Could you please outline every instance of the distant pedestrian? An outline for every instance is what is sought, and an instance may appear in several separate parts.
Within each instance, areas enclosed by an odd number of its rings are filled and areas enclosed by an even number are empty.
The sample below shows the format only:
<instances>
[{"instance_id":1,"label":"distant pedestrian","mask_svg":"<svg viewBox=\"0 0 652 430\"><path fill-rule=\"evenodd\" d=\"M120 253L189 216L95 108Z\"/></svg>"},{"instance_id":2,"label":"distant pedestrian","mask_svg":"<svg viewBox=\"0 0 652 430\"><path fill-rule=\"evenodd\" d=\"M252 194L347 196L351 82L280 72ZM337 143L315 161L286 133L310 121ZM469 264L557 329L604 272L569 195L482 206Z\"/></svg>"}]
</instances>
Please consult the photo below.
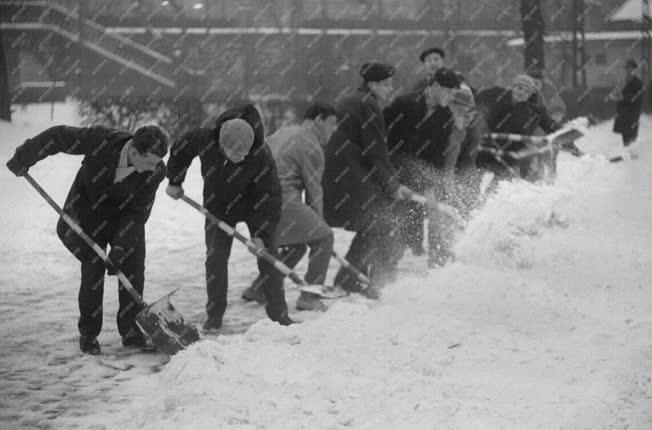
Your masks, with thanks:
<instances>
[{"instance_id":1,"label":"distant pedestrian","mask_svg":"<svg viewBox=\"0 0 652 430\"><path fill-rule=\"evenodd\" d=\"M617 110L614 122L613 131L622 135L623 145L628 148L632 143L636 141L638 135L639 121L645 88L641 80L636 76L637 64L634 60L630 59L625 63L625 74L623 86L615 93L611 93L611 99L617 101Z\"/></svg>"}]
</instances>

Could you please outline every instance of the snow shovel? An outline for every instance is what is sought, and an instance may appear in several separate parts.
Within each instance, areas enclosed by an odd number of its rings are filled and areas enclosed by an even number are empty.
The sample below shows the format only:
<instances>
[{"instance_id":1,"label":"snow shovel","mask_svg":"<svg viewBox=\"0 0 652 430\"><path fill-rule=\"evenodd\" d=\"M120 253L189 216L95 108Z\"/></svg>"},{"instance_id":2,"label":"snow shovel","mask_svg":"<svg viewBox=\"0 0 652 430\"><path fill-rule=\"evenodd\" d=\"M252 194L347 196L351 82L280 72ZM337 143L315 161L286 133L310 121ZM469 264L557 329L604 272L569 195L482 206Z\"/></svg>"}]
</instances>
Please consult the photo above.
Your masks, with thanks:
<instances>
[{"instance_id":1,"label":"snow shovel","mask_svg":"<svg viewBox=\"0 0 652 430\"><path fill-rule=\"evenodd\" d=\"M199 334L195 327L185 322L183 317L174 307L169 299L177 290L171 292L149 306L134 288L130 281L120 270L116 270L117 276L123 286L142 309L136 316L136 323L144 334L149 337L154 345L160 350L170 356L184 349L191 344L199 340ZM114 267L104 249L97 245L69 215L65 213L27 172L24 176L27 180L46 201L62 218L98 255L108 266Z\"/></svg>"},{"instance_id":2,"label":"snow shovel","mask_svg":"<svg viewBox=\"0 0 652 430\"><path fill-rule=\"evenodd\" d=\"M203 214L211 222L230 236L235 238L246 246L252 254L269 262L273 267L292 280L298 286L300 291L317 295L322 298L331 299L342 297L348 295L336 288L330 289L321 285L312 285L308 284L295 272L279 260L270 254L263 248L259 247L251 240L247 238L232 227L212 214L204 207L192 199L184 195L180 199L188 204Z\"/></svg>"},{"instance_id":3,"label":"snow shovel","mask_svg":"<svg viewBox=\"0 0 652 430\"><path fill-rule=\"evenodd\" d=\"M333 256L339 263L353 274L354 274L361 284L361 288L364 292L371 284L370 279L359 270L350 263L344 258L342 257L334 251L331 252Z\"/></svg>"},{"instance_id":4,"label":"snow shovel","mask_svg":"<svg viewBox=\"0 0 652 430\"><path fill-rule=\"evenodd\" d=\"M497 150L490 148L481 148L488 152L500 152L494 155L502 156L502 153L509 152L511 157L518 159L524 158L551 150L556 140L558 147L577 157L581 156L582 154L564 145L564 143L571 142L583 136L588 124L587 118L583 117L579 117L570 121L556 131L544 136L534 136L505 133L489 133L484 135L484 137L493 140L506 140L514 142L523 142L537 147L519 151L511 151Z\"/></svg>"}]
</instances>

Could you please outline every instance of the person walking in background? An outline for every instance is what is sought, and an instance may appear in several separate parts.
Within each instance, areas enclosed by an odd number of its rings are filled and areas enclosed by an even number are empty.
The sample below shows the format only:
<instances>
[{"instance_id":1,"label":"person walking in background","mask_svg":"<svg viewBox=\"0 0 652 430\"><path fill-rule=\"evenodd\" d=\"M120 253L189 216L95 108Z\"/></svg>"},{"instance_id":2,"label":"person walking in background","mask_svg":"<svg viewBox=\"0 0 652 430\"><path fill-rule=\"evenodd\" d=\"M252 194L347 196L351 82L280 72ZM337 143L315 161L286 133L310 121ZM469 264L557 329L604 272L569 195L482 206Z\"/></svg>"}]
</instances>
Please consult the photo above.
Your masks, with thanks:
<instances>
[{"instance_id":1,"label":"person walking in background","mask_svg":"<svg viewBox=\"0 0 652 430\"><path fill-rule=\"evenodd\" d=\"M640 115L645 89L641 80L636 76L637 64L634 60L630 59L625 63L625 72L624 83L619 92L611 93L609 97L617 102L617 109L613 127L613 131L622 135L623 144L625 148L629 148L637 140Z\"/></svg>"},{"instance_id":2,"label":"person walking in background","mask_svg":"<svg viewBox=\"0 0 652 430\"><path fill-rule=\"evenodd\" d=\"M372 286L365 289L347 269L341 267L333 282L352 292L361 292L371 298L379 297L378 287L394 280L396 273L396 264L392 247L394 240L393 233L397 226L392 213L392 205L395 200L406 199L412 195L412 191L399 183L394 167L390 161L386 141L386 130L380 104L389 99L392 91L392 77L395 72L394 67L379 63L366 63L359 72L363 79L362 86L343 97L336 106L338 117L338 127L328 143L325 153L325 170L322 183L324 191L324 217L331 227L340 227L356 232L345 258L355 267L371 278Z\"/></svg>"},{"instance_id":3,"label":"person walking in background","mask_svg":"<svg viewBox=\"0 0 652 430\"><path fill-rule=\"evenodd\" d=\"M321 183L324 170L324 149L337 126L337 114L332 106L316 102L305 110L303 124L281 128L266 139L275 160L283 195L283 204L280 220L275 232L275 244L281 248L281 258L290 268L294 268L310 246L308 270L304 279L309 284L324 284L333 248L333 232L323 218L323 192ZM297 310L326 310L325 306L316 295L302 291L296 304ZM246 289L242 296L245 301L264 301L263 284L267 281L261 273L250 287ZM305 204L301 194L305 192Z\"/></svg>"},{"instance_id":4,"label":"person walking in background","mask_svg":"<svg viewBox=\"0 0 652 430\"><path fill-rule=\"evenodd\" d=\"M65 126L54 126L28 140L18 148L7 166L16 176L22 176L34 165L48 156L60 153L83 155L83 160L68 194L64 207L65 213L76 221L87 234L103 249L110 245L109 257L115 269L124 273L139 294L143 295L145 263L145 224L149 218L157 190L165 175L165 165L162 160L167 152L167 138L158 127L148 126L140 128L133 134L103 127L80 128ZM81 282L78 298L80 313L78 324L81 352L96 355L102 352L97 338L101 331L103 319L102 303L106 268L101 259L61 217L57 225L57 234L64 245L81 263ZM141 308L122 286L119 290L119 306L117 324L123 346L153 350L152 346L137 327L135 319Z\"/></svg>"},{"instance_id":5,"label":"person walking in background","mask_svg":"<svg viewBox=\"0 0 652 430\"><path fill-rule=\"evenodd\" d=\"M187 171L195 157L200 156L202 174L204 181L204 205L208 211L231 226L241 221L247 224L253 241L257 246L266 248L271 255L278 258L277 248L274 242L274 232L280 218L282 201L281 189L274 160L269 147L265 144L263 123L259 112L253 105L248 104L227 110L218 117L214 127L196 129L184 135L173 145L168 163L168 174L169 184L165 192L176 200L184 195L182 185ZM233 238L208 220L205 224L206 257L207 319L203 326L204 330L211 331L221 328L227 305L228 277L228 264ZM264 284L265 308L270 319L285 326L294 323L288 315L283 288L283 275L271 264L260 257L258 264L259 271L268 280Z\"/></svg>"}]
</instances>

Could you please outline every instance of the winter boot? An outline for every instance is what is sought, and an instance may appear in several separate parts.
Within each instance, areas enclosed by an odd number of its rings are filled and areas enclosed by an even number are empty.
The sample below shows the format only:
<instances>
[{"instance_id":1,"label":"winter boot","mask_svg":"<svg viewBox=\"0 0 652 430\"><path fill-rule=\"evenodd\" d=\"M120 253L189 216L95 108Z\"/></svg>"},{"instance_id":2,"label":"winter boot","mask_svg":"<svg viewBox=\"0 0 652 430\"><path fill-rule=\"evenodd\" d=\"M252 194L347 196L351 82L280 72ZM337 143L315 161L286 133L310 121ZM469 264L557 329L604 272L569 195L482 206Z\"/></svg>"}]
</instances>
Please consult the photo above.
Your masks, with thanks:
<instances>
[{"instance_id":1,"label":"winter boot","mask_svg":"<svg viewBox=\"0 0 652 430\"><path fill-rule=\"evenodd\" d=\"M101 351L99 343L96 337L92 337L87 335L80 335L80 348L83 353L93 355L100 355Z\"/></svg>"},{"instance_id":2,"label":"winter boot","mask_svg":"<svg viewBox=\"0 0 652 430\"><path fill-rule=\"evenodd\" d=\"M244 301L250 302L254 301L264 305L265 299L264 294L261 288L255 283L249 287L245 289L241 296Z\"/></svg>"},{"instance_id":3,"label":"winter boot","mask_svg":"<svg viewBox=\"0 0 652 430\"><path fill-rule=\"evenodd\" d=\"M138 329L134 328L125 336L122 336L122 343L123 347L132 348L137 348L147 352L151 352L156 350L155 346L153 345L151 341L144 336Z\"/></svg>"},{"instance_id":4,"label":"winter boot","mask_svg":"<svg viewBox=\"0 0 652 430\"><path fill-rule=\"evenodd\" d=\"M288 326L296 323L295 322L295 321L290 318L289 315L285 314L274 321L278 322L280 325L284 326Z\"/></svg>"},{"instance_id":5,"label":"winter boot","mask_svg":"<svg viewBox=\"0 0 652 430\"><path fill-rule=\"evenodd\" d=\"M277 322L282 325L287 326L295 323L288 315L287 306L283 302L282 308L278 307L271 306L269 302L265 306L266 312L269 318L273 321Z\"/></svg>"},{"instance_id":6,"label":"winter boot","mask_svg":"<svg viewBox=\"0 0 652 430\"><path fill-rule=\"evenodd\" d=\"M296 302L296 309L300 311L320 311L322 312L328 310L324 303L320 300L319 296L311 293L302 292Z\"/></svg>"},{"instance_id":7,"label":"winter boot","mask_svg":"<svg viewBox=\"0 0 652 430\"><path fill-rule=\"evenodd\" d=\"M209 317L204 323L203 326L203 330L206 332L216 331L220 329L222 325L222 318L213 317Z\"/></svg>"},{"instance_id":8,"label":"winter boot","mask_svg":"<svg viewBox=\"0 0 652 430\"><path fill-rule=\"evenodd\" d=\"M372 300L376 300L380 299L381 295L380 290L376 287L374 285L370 285L364 289L360 291L360 295L361 294L367 298Z\"/></svg>"}]
</instances>

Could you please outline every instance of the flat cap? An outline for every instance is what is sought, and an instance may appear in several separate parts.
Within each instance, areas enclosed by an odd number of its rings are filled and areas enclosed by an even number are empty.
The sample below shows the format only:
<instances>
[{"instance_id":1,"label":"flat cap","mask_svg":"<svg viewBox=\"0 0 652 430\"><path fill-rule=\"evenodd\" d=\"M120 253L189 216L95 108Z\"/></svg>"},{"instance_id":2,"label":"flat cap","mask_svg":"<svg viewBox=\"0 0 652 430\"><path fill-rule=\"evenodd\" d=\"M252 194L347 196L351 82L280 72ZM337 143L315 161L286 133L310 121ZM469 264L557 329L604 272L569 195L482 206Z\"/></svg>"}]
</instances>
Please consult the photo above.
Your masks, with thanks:
<instances>
[{"instance_id":1,"label":"flat cap","mask_svg":"<svg viewBox=\"0 0 652 430\"><path fill-rule=\"evenodd\" d=\"M395 69L393 66L381 63L364 63L360 70L360 74L365 81L370 82L378 82L387 79L395 74Z\"/></svg>"},{"instance_id":2,"label":"flat cap","mask_svg":"<svg viewBox=\"0 0 652 430\"><path fill-rule=\"evenodd\" d=\"M442 59L445 58L445 53L443 49L437 47L433 47L425 50L419 55L420 62L424 62L427 56L435 53L439 55Z\"/></svg>"}]
</instances>

